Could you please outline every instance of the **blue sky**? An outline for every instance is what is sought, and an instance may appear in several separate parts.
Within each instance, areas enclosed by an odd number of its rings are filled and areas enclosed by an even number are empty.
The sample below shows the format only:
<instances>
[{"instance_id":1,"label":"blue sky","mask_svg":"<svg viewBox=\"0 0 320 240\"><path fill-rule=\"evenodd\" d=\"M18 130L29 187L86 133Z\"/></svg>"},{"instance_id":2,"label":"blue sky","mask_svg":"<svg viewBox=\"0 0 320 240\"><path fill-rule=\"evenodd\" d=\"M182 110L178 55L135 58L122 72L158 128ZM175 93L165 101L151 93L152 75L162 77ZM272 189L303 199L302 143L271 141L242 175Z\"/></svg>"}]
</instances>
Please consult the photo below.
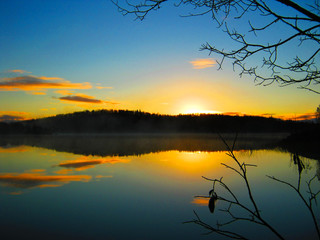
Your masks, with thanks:
<instances>
[{"instance_id":1,"label":"blue sky","mask_svg":"<svg viewBox=\"0 0 320 240\"><path fill-rule=\"evenodd\" d=\"M293 87L280 88L276 86L264 87L255 85L251 79L247 77L240 79L237 72L233 72L231 64L226 64L221 71L217 71L215 66L209 68L197 69L190 62L203 59L215 60L215 56L209 56L207 51L198 51L202 44L207 42L221 47L232 48L233 44L211 20L209 16L185 18L178 15L189 13L188 8L176 8L170 5L148 15L144 21L135 20L133 15L122 16L110 0L78 1L35 1L37 0L21 1L0 1L0 53L0 80L10 79L27 76L35 76L38 81L60 81L77 84L89 83L92 88L56 88L50 87L38 90L27 88L0 92L0 114L15 114L22 113L27 117L39 117L88 109L140 109L144 111L174 114L189 112L237 112L247 114L257 114L272 113L278 115L298 115L314 111L319 103L319 96ZM59 99L66 96L81 96L83 98L100 100L104 103L66 101ZM57 92L62 89L69 92Z\"/></svg>"}]
</instances>

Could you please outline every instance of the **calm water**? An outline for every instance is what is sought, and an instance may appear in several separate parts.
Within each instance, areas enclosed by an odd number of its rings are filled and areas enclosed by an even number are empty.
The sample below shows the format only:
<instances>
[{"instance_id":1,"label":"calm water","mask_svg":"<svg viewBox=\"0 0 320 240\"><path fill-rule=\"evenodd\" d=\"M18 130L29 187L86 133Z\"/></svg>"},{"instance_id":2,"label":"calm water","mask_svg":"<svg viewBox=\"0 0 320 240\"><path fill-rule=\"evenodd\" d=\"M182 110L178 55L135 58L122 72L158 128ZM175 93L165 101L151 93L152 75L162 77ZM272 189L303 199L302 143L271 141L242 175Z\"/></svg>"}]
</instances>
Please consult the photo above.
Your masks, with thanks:
<instances>
[{"instance_id":1,"label":"calm water","mask_svg":"<svg viewBox=\"0 0 320 240\"><path fill-rule=\"evenodd\" d=\"M216 178L222 177L238 196L251 207L247 200L245 189L241 178L220 163L224 163L235 166L231 158L226 155L220 140L209 137L178 138L152 137L88 137L78 138L61 136L57 138L9 139L0 141L0 197L1 231L2 239L19 239L23 238L42 239L223 239L214 234L202 235L208 231L200 226L193 224L181 224L185 221L191 220L195 217L193 210L207 223L214 225L218 221L222 222L228 220L225 213L215 210L214 215L209 212L207 199L193 197L197 195L207 195L213 184L201 177ZM294 192L283 185L267 178L266 174L277 177L296 185L298 181L298 168L291 159L291 154L270 148L270 139L261 141L251 137L238 140L236 155L240 161L258 165L249 169L248 176L254 196L264 217L283 235L289 239L314 239L315 231L311 219L304 205ZM229 229L240 231L253 239L274 239L274 236L263 228L251 224L236 223L229 225ZM303 158L305 168L302 172L301 188L304 194L306 190L305 182L319 172L319 161ZM313 183L312 188L316 190L320 189L318 177ZM227 207L221 202L217 202L216 209ZM315 216L320 217L318 205ZM240 214L235 208L235 213Z\"/></svg>"}]
</instances>

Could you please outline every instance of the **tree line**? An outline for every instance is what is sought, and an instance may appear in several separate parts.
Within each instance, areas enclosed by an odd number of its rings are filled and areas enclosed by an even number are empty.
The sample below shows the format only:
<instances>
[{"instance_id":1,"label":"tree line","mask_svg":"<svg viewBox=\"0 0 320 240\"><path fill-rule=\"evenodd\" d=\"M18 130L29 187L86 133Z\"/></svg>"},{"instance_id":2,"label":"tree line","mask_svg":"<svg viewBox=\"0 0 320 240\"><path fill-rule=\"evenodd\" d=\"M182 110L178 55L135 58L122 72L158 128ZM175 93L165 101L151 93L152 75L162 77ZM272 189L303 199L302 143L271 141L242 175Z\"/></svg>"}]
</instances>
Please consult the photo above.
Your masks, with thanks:
<instances>
[{"instance_id":1,"label":"tree line","mask_svg":"<svg viewBox=\"0 0 320 240\"><path fill-rule=\"evenodd\" d=\"M8 123L0 122L0 134L43 134L66 133L205 133L228 132L295 132L315 128L318 124L292 121L286 121L270 117L269 118L258 116L232 116L220 114L199 114L177 115L166 115L149 113L140 111L120 110L100 110L90 111L85 111L56 115L56 116L17 122Z\"/></svg>"}]
</instances>

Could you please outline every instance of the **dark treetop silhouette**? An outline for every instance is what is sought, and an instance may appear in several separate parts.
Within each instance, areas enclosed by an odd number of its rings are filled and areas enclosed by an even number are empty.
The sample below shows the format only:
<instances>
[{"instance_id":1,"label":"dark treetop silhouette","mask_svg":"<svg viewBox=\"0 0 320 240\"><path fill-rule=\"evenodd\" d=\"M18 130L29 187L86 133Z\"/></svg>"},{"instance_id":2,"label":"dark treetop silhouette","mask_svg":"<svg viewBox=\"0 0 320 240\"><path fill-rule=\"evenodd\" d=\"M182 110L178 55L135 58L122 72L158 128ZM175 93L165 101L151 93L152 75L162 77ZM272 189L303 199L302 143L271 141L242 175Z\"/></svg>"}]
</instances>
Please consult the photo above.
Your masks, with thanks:
<instances>
[{"instance_id":1,"label":"dark treetop silhouette","mask_svg":"<svg viewBox=\"0 0 320 240\"><path fill-rule=\"evenodd\" d=\"M279 119L254 116L233 116L213 114L187 115L168 115L152 114L139 111L117 110L99 110L97 111L85 111L59 115L52 117L19 122L5 123L0 121L0 134L35 134L58 133L205 133L228 132L289 132L306 129L315 128L317 124L291 121L284 121Z\"/></svg>"}]
</instances>

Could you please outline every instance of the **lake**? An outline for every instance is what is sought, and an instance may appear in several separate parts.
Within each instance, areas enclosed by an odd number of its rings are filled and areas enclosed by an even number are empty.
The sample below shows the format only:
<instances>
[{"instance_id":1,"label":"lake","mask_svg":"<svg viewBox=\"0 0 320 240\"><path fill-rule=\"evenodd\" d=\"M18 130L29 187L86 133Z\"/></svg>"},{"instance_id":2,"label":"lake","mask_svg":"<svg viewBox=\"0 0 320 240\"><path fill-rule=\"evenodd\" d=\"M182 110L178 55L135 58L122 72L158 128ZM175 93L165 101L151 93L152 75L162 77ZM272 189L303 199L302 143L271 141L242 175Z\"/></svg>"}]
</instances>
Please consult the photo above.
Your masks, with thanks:
<instances>
[{"instance_id":1,"label":"lake","mask_svg":"<svg viewBox=\"0 0 320 240\"><path fill-rule=\"evenodd\" d=\"M106 136L71 136L58 136L0 137L0 189L1 235L6 239L169 239L226 239L214 233L204 235L209 230L193 223L182 223L196 218L194 210L202 221L213 226L218 222L222 223L230 220L228 213L217 210L229 207L218 199L214 213L209 212L208 198L194 197L200 195L207 197L213 183L201 177L223 179L233 192L243 203L252 208L243 179L233 171L220 163L236 167L234 160L226 155L226 145L215 135L143 136L124 135ZM316 239L316 233L310 213L296 193L286 185L268 178L266 175L274 176L297 187L299 179L299 168L295 161L292 153L282 151L275 146L277 142L283 135L268 134L270 135L240 135L236 143L234 153L240 162L256 165L248 168L247 172L253 196L264 219L287 239ZM320 188L320 161L301 157L301 193L306 196L307 187L306 182L316 175L311 187L316 193ZM226 225L226 229L239 232L251 239L276 239L275 235L263 226L246 221L240 221ZM223 136L231 146L233 134ZM233 213L238 216L248 216L236 208ZM313 206L319 222L319 206ZM215 188L218 194L224 189Z\"/></svg>"}]
</instances>

